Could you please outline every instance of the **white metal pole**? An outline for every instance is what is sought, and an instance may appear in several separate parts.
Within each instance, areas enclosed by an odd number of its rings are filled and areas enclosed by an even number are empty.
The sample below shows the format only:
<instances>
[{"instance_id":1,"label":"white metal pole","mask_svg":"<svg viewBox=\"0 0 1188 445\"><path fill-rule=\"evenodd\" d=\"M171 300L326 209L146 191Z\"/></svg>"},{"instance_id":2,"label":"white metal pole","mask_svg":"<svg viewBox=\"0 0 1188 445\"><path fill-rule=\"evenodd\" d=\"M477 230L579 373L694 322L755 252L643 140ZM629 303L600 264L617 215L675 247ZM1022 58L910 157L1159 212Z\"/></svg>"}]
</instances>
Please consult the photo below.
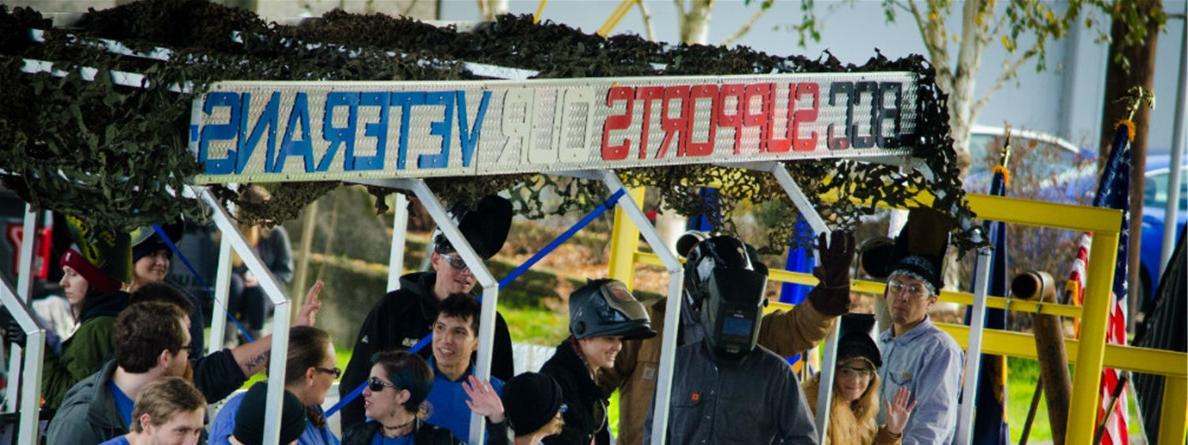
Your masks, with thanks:
<instances>
[{"instance_id":1,"label":"white metal pole","mask_svg":"<svg viewBox=\"0 0 1188 445\"><path fill-rule=\"evenodd\" d=\"M37 215L31 204L26 204L26 208L23 220L22 233L22 240L19 255L18 263L20 272L17 277L17 284L16 291L23 301L27 304L31 304L33 277L35 274L32 267L33 261L33 249L38 237L36 231L36 225Z\"/></svg>"},{"instance_id":2,"label":"white metal pole","mask_svg":"<svg viewBox=\"0 0 1188 445\"><path fill-rule=\"evenodd\" d=\"M825 443L828 430L833 384L835 376L837 349L841 322L836 322L830 330L825 340L824 356L819 370L820 376L817 399L816 416L816 427L819 443ZM831 232L806 196L795 181L783 166L778 163L772 163L770 170L806 221L815 233L825 233L828 240Z\"/></svg>"},{"instance_id":3,"label":"white metal pole","mask_svg":"<svg viewBox=\"0 0 1188 445\"><path fill-rule=\"evenodd\" d=\"M25 333L26 337L26 346L23 356L26 365L20 374L21 378L19 404L18 444L29 445L40 443L37 429L39 411L42 362L44 357L46 332L26 303L22 301L6 281L0 278L0 301ZM11 354L20 364L21 348L14 348ZM17 386L15 375L10 375L9 386ZM10 406L16 403L18 397L14 395L9 402Z\"/></svg>"},{"instance_id":4,"label":"white metal pole","mask_svg":"<svg viewBox=\"0 0 1188 445\"><path fill-rule=\"evenodd\" d=\"M214 301L210 337L207 345L208 354L213 353L222 349L227 321L229 290L232 272L231 265L232 250L230 240L225 236L220 236L220 245L214 291Z\"/></svg>"},{"instance_id":5,"label":"white metal pole","mask_svg":"<svg viewBox=\"0 0 1188 445\"><path fill-rule=\"evenodd\" d=\"M969 334L968 347L966 351L962 398L958 414L957 434L955 443L959 445L971 444L972 439L973 418L975 413L976 393L980 368L981 350L985 317L986 300L988 289L991 249L986 247L978 249L976 282Z\"/></svg>"},{"instance_id":6,"label":"white metal pole","mask_svg":"<svg viewBox=\"0 0 1188 445\"><path fill-rule=\"evenodd\" d=\"M404 254L406 246L408 216L408 198L402 193L395 193L393 232L390 252L387 288L388 292L400 289L399 279L403 272L404 264Z\"/></svg>"},{"instance_id":7,"label":"white metal pole","mask_svg":"<svg viewBox=\"0 0 1188 445\"><path fill-rule=\"evenodd\" d=\"M1165 214L1159 270L1160 277L1167 266L1174 248L1179 208L1181 176L1183 159L1185 148L1188 143L1185 126L1188 125L1188 81L1188 2L1185 3L1183 26L1181 40L1180 60L1177 89L1177 97L1175 109L1171 158L1169 164L1168 198ZM1156 281L1160 278L1155 277Z\"/></svg>"},{"instance_id":8,"label":"white metal pole","mask_svg":"<svg viewBox=\"0 0 1188 445\"><path fill-rule=\"evenodd\" d=\"M664 265L669 275L664 331L661 340L661 354L654 406L651 443L658 444L665 443L675 361L677 331L680 323L681 296L683 281L683 268L676 256L665 243L630 194L625 194L619 201L619 205L632 221ZM611 194L626 188L613 170L601 170L599 174Z\"/></svg>"},{"instance_id":9,"label":"white metal pole","mask_svg":"<svg viewBox=\"0 0 1188 445\"><path fill-rule=\"evenodd\" d=\"M212 216L222 234L222 239L230 242L233 249L243 260L248 269L256 276L261 288L274 305L274 315L270 351L270 363L281 366L270 366L266 401L264 443L279 443L280 410L283 402L285 363L287 358L288 340L290 321L290 301L285 295L274 276L247 241L226 210L216 198L206 189L199 189L195 191L212 210Z\"/></svg>"},{"instance_id":10,"label":"white metal pole","mask_svg":"<svg viewBox=\"0 0 1188 445\"><path fill-rule=\"evenodd\" d=\"M445 208L430 189L423 179L405 181L429 213L439 228L465 262L483 290L479 329L479 345L477 362L476 377L481 380L489 380L493 348L494 326L495 325L498 294L498 283L447 212ZM484 443L485 421L482 416L471 415L469 443L478 444Z\"/></svg>"}]
</instances>

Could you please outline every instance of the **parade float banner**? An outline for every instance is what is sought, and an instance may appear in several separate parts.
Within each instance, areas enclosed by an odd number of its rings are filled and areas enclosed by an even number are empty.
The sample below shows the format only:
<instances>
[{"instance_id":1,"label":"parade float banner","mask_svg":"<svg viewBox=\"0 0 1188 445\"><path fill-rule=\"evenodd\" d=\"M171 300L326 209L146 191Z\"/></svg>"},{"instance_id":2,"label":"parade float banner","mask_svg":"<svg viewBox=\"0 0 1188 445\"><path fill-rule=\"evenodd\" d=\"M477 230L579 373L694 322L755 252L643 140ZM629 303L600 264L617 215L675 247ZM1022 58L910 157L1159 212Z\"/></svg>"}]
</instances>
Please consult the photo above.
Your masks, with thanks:
<instances>
[{"instance_id":1,"label":"parade float banner","mask_svg":"<svg viewBox=\"0 0 1188 445\"><path fill-rule=\"evenodd\" d=\"M724 164L761 161L905 155L916 126L916 74L905 72L553 79L518 81L390 82L218 82L193 102L189 145L203 169L196 183L262 182L468 176L700 164Z\"/></svg>"}]
</instances>

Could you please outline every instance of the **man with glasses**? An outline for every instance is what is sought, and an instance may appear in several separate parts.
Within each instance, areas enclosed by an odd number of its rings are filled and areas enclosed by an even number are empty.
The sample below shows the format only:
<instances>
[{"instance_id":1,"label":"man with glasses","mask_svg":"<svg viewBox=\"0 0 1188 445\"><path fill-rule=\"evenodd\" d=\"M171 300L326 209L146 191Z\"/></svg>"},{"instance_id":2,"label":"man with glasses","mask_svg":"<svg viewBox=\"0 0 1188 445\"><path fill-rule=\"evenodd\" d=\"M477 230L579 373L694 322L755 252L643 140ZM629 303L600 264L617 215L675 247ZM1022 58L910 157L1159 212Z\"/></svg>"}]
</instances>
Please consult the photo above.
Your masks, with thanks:
<instances>
[{"instance_id":1,"label":"man with glasses","mask_svg":"<svg viewBox=\"0 0 1188 445\"><path fill-rule=\"evenodd\" d=\"M345 398L365 381L371 366L373 355L381 351L411 349L428 336L436 320L441 302L453 294L472 294L477 280L457 250L442 233L438 233L434 239L434 250L430 257L431 271L411 273L400 277L400 289L387 293L369 312L358 334L352 355L339 386L340 395ZM511 202L497 196L487 196L478 201L475 209L456 208L451 212L459 224L459 229L478 256L485 260L494 256L502 247L510 228L512 213ZM505 321L497 313L490 375L505 381L514 375L514 365L510 334ZM342 425L346 427L363 421L363 402L357 398L342 408ZM426 358L430 348L426 347L420 351Z\"/></svg>"},{"instance_id":2,"label":"man with glasses","mask_svg":"<svg viewBox=\"0 0 1188 445\"><path fill-rule=\"evenodd\" d=\"M892 327L880 334L883 366L878 371L883 384L879 391L883 401L894 400L899 388L906 388L915 399L916 407L902 433L902 444L938 444L951 442L956 432L956 418L963 352L954 340L930 321L928 311L937 302L939 291L944 287L942 269L951 223L947 217L930 209L913 209L905 226L893 244L888 242L863 250L863 267L873 276L888 279L884 297ZM881 412L878 421L883 422L887 412Z\"/></svg>"},{"instance_id":3,"label":"man with glasses","mask_svg":"<svg viewBox=\"0 0 1188 445\"><path fill-rule=\"evenodd\" d=\"M98 372L74 385L67 393L59 411L48 426L48 444L96 444L128 433L132 420L134 401L147 384L165 377L188 376L190 368L188 360L190 345L188 316L174 305L156 302L135 303L121 312L115 323L112 340L115 348L115 360L109 362Z\"/></svg>"}]
</instances>

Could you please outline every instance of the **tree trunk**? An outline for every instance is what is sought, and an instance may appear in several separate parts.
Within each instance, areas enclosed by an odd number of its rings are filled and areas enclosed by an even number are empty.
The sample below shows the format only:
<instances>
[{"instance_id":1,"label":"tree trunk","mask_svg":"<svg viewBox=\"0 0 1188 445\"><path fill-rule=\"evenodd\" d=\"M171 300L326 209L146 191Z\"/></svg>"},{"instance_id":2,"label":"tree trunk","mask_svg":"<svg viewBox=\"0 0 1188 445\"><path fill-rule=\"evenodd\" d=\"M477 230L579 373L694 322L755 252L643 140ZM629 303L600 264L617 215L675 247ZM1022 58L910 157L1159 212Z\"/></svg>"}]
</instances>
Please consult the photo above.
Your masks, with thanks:
<instances>
[{"instance_id":1,"label":"tree trunk","mask_svg":"<svg viewBox=\"0 0 1188 445\"><path fill-rule=\"evenodd\" d=\"M1148 31L1144 40L1137 45L1123 45L1124 39L1131 31L1130 26L1123 20L1113 19L1106 77L1105 101L1103 109L1100 143L1099 172L1103 168L1110 149L1110 144L1117 121L1127 117L1130 100L1121 100L1132 86L1141 86L1149 91L1153 86L1158 32L1160 28L1158 20L1154 18L1163 6L1158 0L1141 0L1132 2L1120 2L1122 8L1137 8L1139 17L1146 18L1142 24ZM1142 294L1139 264L1141 238L1144 179L1150 108L1142 105L1131 120L1135 123L1135 136L1132 142L1132 166L1130 176L1130 214L1128 254L1129 303L1128 330L1133 332L1134 319ZM1129 70L1115 61L1119 57L1129 62Z\"/></svg>"},{"instance_id":2,"label":"tree trunk","mask_svg":"<svg viewBox=\"0 0 1188 445\"><path fill-rule=\"evenodd\" d=\"M686 16L681 18L681 42L689 44L707 44L711 13L715 2L714 0L694 0L689 11Z\"/></svg>"}]
</instances>

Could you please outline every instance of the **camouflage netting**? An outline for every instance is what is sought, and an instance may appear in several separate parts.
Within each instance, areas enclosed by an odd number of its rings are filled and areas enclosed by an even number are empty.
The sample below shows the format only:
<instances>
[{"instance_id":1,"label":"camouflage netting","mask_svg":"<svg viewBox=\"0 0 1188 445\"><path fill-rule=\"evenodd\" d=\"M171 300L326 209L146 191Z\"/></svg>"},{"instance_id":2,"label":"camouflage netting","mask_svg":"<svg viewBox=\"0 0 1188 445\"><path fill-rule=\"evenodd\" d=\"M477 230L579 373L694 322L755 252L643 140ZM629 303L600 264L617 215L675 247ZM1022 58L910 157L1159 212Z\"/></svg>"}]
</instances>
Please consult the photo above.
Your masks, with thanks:
<instances>
[{"instance_id":1,"label":"camouflage netting","mask_svg":"<svg viewBox=\"0 0 1188 445\"><path fill-rule=\"evenodd\" d=\"M897 205L914 205L914 190L927 189L939 197L932 206L959 219L973 219L960 183L956 154L950 140L945 96L936 87L932 68L920 55L892 61L878 54L862 65L843 64L828 54L818 59L773 56L742 47L656 44L635 36L600 37L547 21L535 26L530 16L505 15L468 33L407 19L333 11L297 26L268 25L251 12L196 0L149 0L86 14L70 34L115 39L139 50L165 46L174 52L168 63L122 57L70 42L65 31L49 29L49 22L32 9L0 7L0 101L8 105L0 109L0 179L34 206L83 217L96 225L125 229L163 220L177 213L200 218L201 206L173 195L200 167L184 146L191 99L214 80L442 80L477 79L463 67L462 61L536 70L541 78L887 71L908 71L918 74L916 134L902 142L931 169L932 179L891 166L844 160L796 161L784 164L810 198L832 193L839 200L815 203L818 211L833 227L848 228L875 208L854 205L849 197ZM622 170L625 185L656 187L664 206L690 216L712 213L693 185L714 184L720 188L719 208L726 218L710 218L718 230L734 232L731 216L740 204L760 205L777 201L786 218L768 230L767 248L778 250L794 238L795 210L771 175L711 165ZM446 203L467 202L488 193L510 191L519 213L534 218L595 207L605 199L606 191L599 183L534 175L510 175L493 177L428 179L430 185ZM247 202L232 190L215 186L216 197L239 204L243 222L273 225L295 216L304 206L336 186L334 182L269 184L273 198L268 205ZM109 69L144 73L153 82L142 90L113 85L105 74ZM64 78L20 72L25 58L52 61L55 68L71 73ZM82 81L76 67L98 67L98 82ZM28 40L29 27L49 30L46 44ZM178 94L167 87L192 82L194 94ZM956 243L964 250L972 246L970 232L960 232ZM562 196L561 205L545 206L544 191ZM389 191L370 189L380 198ZM323 42L312 50L305 42ZM357 49L349 57L342 47Z\"/></svg>"}]
</instances>

